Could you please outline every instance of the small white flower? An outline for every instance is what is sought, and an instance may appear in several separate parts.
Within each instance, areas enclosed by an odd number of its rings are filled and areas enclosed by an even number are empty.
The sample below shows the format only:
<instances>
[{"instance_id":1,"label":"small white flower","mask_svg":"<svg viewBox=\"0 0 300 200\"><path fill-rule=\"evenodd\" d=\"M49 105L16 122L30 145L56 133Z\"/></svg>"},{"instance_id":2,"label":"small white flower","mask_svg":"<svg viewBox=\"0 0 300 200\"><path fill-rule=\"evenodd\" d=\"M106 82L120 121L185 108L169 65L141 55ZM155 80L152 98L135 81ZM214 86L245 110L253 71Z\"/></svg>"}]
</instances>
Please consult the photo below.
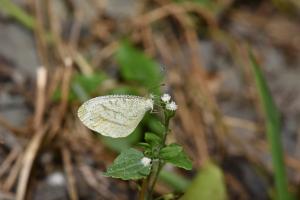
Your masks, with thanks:
<instances>
[{"instance_id":1,"label":"small white flower","mask_svg":"<svg viewBox=\"0 0 300 200\"><path fill-rule=\"evenodd\" d=\"M178 107L174 101L171 102L166 105L166 109L173 111L177 110Z\"/></svg>"},{"instance_id":2,"label":"small white flower","mask_svg":"<svg viewBox=\"0 0 300 200\"><path fill-rule=\"evenodd\" d=\"M165 95L164 93L161 97L161 100L166 103L168 103L170 101L171 97L170 95L165 93Z\"/></svg>"},{"instance_id":3,"label":"small white flower","mask_svg":"<svg viewBox=\"0 0 300 200\"><path fill-rule=\"evenodd\" d=\"M145 167L150 165L151 161L151 159L147 157L143 157L141 160L141 162Z\"/></svg>"}]
</instances>

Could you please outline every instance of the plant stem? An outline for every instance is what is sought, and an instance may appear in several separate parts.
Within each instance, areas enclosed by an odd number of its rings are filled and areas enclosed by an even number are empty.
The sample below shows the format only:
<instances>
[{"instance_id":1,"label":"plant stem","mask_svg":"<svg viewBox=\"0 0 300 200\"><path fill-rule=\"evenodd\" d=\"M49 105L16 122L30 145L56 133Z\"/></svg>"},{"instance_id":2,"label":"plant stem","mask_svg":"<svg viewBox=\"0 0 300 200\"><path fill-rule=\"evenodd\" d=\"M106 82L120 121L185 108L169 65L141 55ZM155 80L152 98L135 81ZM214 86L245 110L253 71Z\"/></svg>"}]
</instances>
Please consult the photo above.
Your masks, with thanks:
<instances>
[{"instance_id":1,"label":"plant stem","mask_svg":"<svg viewBox=\"0 0 300 200\"><path fill-rule=\"evenodd\" d=\"M152 177L152 183L151 183L148 195L149 198L152 198L152 194L154 190L155 185L157 181L158 177L159 174L164 165L164 164L159 158L156 167L155 165L155 170L151 176ZM165 146L167 135L169 131L169 124L170 118L166 112L164 113L165 123L165 129L164 131L162 143L160 144L159 148L158 152L159 151Z\"/></svg>"},{"instance_id":2,"label":"plant stem","mask_svg":"<svg viewBox=\"0 0 300 200\"><path fill-rule=\"evenodd\" d=\"M147 179L143 179L142 187L139 194L139 200L145 200L145 197L147 194L146 195L148 186L149 178L150 177L145 178Z\"/></svg>"},{"instance_id":3,"label":"plant stem","mask_svg":"<svg viewBox=\"0 0 300 200\"><path fill-rule=\"evenodd\" d=\"M155 185L157 181L158 177L159 174L164 165L164 163L163 163L159 160L158 159L158 164L156 168L156 171L154 172L153 179L149 192L149 196L152 196L152 194L154 190Z\"/></svg>"}]
</instances>

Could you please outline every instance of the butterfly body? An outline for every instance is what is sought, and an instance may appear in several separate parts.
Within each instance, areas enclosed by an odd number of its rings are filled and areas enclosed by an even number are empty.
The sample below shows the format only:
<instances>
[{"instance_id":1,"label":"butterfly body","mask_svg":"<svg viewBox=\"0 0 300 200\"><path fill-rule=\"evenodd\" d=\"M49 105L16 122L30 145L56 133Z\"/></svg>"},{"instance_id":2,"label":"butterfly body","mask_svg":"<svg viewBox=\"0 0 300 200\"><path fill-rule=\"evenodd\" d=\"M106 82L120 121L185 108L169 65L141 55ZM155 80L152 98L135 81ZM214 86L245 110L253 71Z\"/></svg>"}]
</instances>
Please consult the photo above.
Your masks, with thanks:
<instances>
[{"instance_id":1,"label":"butterfly body","mask_svg":"<svg viewBox=\"0 0 300 200\"><path fill-rule=\"evenodd\" d=\"M104 96L96 97L85 102L78 110L78 116L85 126L105 136L116 138L121 137L125 137L132 133L144 116L146 112L153 109L153 100L150 98L146 98L138 96L128 95L108 95Z\"/></svg>"}]
</instances>

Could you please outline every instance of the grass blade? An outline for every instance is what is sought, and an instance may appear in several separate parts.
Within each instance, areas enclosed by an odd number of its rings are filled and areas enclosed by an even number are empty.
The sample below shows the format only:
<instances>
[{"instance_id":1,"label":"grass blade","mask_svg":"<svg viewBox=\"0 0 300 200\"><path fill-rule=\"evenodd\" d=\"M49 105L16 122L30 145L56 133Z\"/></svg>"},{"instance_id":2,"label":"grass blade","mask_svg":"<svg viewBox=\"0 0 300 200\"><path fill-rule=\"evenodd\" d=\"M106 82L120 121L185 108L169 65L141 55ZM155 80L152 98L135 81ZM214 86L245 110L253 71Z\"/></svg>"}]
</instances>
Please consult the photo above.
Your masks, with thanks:
<instances>
[{"instance_id":1,"label":"grass blade","mask_svg":"<svg viewBox=\"0 0 300 200\"><path fill-rule=\"evenodd\" d=\"M249 51L249 55L254 75L257 89L259 94L262 107L264 111L266 123L268 143L271 149L272 162L274 171L275 178L276 192L277 199L282 200L287 200L291 199L288 190L288 185L283 157L283 150L280 135L281 131L281 127L280 116L271 94L268 87L260 67L255 57L251 51Z\"/></svg>"}]
</instances>

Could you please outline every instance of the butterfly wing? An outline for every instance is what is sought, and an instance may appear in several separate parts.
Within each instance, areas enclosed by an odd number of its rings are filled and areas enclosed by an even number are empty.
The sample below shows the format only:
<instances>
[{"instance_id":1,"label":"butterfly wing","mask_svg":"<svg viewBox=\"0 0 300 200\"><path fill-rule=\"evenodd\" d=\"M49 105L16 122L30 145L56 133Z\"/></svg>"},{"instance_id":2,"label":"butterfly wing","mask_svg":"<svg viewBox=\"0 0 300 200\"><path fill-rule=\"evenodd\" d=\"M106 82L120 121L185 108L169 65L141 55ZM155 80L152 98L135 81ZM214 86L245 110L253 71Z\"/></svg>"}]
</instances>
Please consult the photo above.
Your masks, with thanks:
<instances>
[{"instance_id":1,"label":"butterfly wing","mask_svg":"<svg viewBox=\"0 0 300 200\"><path fill-rule=\"evenodd\" d=\"M89 128L105 136L109 136L115 138L128 136L129 134L133 132L147 111L153 107L153 102L151 106L150 100L145 98L137 96L123 95L108 95L94 98L89 100L82 105L78 110L78 115L83 124Z\"/></svg>"}]
</instances>

